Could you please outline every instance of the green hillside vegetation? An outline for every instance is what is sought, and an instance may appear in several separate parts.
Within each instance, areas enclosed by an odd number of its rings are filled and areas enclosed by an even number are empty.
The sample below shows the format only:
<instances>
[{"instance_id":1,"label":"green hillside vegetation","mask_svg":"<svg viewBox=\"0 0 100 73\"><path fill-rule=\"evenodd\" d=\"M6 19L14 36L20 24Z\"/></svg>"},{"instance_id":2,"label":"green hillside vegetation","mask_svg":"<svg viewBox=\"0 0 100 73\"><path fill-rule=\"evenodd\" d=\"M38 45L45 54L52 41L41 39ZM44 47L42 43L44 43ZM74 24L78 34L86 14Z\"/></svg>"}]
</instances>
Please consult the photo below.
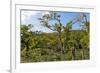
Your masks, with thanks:
<instances>
[{"instance_id":1,"label":"green hillside vegetation","mask_svg":"<svg viewBox=\"0 0 100 73\"><path fill-rule=\"evenodd\" d=\"M81 23L85 25L82 25L82 29L73 30L72 27L73 23L72 21L68 21L70 22L65 24L67 25L63 26L59 19L55 18L52 18L53 21L54 19L58 21L59 22L54 24L56 25L51 26L46 22L41 19L40 20L43 26L49 29L53 30L53 32L32 31L31 29L35 26L30 25L32 24L26 25L21 25L21 63L39 62L58 61L63 61L80 60L88 60L90 58L89 39L89 22L85 21Z\"/></svg>"}]
</instances>

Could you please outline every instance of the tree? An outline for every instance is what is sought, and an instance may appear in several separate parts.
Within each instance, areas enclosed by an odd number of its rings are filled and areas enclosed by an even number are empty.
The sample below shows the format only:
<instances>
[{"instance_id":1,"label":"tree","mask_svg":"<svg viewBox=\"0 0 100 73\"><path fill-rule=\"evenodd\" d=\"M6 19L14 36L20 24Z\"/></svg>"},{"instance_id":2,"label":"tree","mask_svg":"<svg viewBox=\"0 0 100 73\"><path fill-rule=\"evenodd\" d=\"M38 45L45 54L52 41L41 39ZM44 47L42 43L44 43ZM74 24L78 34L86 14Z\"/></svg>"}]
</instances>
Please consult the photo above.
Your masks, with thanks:
<instances>
[{"instance_id":1,"label":"tree","mask_svg":"<svg viewBox=\"0 0 100 73\"><path fill-rule=\"evenodd\" d=\"M84 50L88 50L89 52L89 32L90 28L89 30L90 24L88 20L87 22L87 17L83 12L83 17L82 15L83 19L82 23L81 27L82 25L82 29L84 32L82 34L82 39L81 37L80 41L82 48L82 53L81 51L82 55L82 59L86 58L84 56L84 52L85 54Z\"/></svg>"},{"instance_id":2,"label":"tree","mask_svg":"<svg viewBox=\"0 0 100 73\"><path fill-rule=\"evenodd\" d=\"M50 14L46 14L41 18L39 18L39 19L43 26L49 29L58 33L58 38L59 38L58 42L59 40L59 44L58 44L61 50L61 56L64 52L64 49L62 39L62 29L63 31L62 27L63 27L61 22L60 19L60 15L59 15L55 12L51 12ZM52 20L55 21L54 25L49 24L49 22L47 22Z\"/></svg>"},{"instance_id":3,"label":"tree","mask_svg":"<svg viewBox=\"0 0 100 73\"><path fill-rule=\"evenodd\" d=\"M26 47L26 59L27 63L29 60L29 56L28 52L30 48L30 47L32 44L31 45L32 41L32 35L31 28L34 27L30 24L28 25L21 25L21 50L25 49Z\"/></svg>"}]
</instances>

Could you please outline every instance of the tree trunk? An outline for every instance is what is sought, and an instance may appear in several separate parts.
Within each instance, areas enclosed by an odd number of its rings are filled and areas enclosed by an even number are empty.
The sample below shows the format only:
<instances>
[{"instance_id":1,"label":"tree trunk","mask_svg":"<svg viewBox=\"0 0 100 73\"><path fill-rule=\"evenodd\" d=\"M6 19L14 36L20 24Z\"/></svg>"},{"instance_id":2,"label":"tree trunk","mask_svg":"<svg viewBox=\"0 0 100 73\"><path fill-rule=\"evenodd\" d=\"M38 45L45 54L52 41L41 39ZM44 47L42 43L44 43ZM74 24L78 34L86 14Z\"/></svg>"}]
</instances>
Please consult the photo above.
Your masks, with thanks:
<instances>
[{"instance_id":1,"label":"tree trunk","mask_svg":"<svg viewBox=\"0 0 100 73\"><path fill-rule=\"evenodd\" d=\"M84 59L84 50L82 48L81 54L81 58Z\"/></svg>"},{"instance_id":2,"label":"tree trunk","mask_svg":"<svg viewBox=\"0 0 100 73\"><path fill-rule=\"evenodd\" d=\"M61 61L63 59L64 49L64 48L61 36L61 32L58 33L59 41L59 45L61 50L60 54L61 52Z\"/></svg>"},{"instance_id":3,"label":"tree trunk","mask_svg":"<svg viewBox=\"0 0 100 73\"><path fill-rule=\"evenodd\" d=\"M76 58L75 53L75 48L73 47L71 48L72 56L72 60L75 60L75 56Z\"/></svg>"}]
</instances>

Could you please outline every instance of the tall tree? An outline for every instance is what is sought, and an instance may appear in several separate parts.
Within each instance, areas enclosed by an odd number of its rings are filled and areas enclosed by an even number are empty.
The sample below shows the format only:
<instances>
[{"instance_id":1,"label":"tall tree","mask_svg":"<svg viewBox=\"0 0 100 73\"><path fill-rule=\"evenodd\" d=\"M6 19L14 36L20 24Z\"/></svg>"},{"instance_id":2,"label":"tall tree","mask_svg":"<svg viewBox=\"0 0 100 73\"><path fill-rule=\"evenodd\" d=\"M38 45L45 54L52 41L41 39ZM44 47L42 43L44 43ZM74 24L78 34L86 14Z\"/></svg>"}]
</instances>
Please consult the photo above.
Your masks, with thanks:
<instances>
[{"instance_id":1,"label":"tall tree","mask_svg":"<svg viewBox=\"0 0 100 73\"><path fill-rule=\"evenodd\" d=\"M63 28L61 27L63 27L61 22L60 19L60 14L59 16L56 12L52 12L49 14L48 14L43 15L43 17L38 19L42 21L39 22L41 22L43 26L49 29L58 33L59 43L59 45L58 43L60 50L61 48L61 56L64 52L64 49L62 39L62 32ZM48 21L54 21L56 22L52 25L51 23L50 25Z\"/></svg>"}]
</instances>

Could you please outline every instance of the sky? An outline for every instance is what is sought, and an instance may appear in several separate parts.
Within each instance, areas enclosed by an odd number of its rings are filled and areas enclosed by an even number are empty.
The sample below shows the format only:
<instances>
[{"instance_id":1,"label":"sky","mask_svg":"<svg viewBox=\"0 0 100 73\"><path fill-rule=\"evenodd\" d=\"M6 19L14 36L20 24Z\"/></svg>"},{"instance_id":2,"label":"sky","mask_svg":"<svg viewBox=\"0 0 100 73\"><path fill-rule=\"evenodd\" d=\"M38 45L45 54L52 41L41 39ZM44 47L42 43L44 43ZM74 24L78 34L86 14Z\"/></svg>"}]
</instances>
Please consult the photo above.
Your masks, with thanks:
<instances>
[{"instance_id":1,"label":"sky","mask_svg":"<svg viewBox=\"0 0 100 73\"><path fill-rule=\"evenodd\" d=\"M27 10L22 10L21 13L21 25L25 25L32 24L33 26L32 31L38 31L47 32L51 32L53 31L41 25L40 20L37 19L40 18L44 15L46 14L50 14L50 11L41 11ZM60 19L60 20L64 27L66 24L67 23L75 18L75 17L80 15L80 12L65 12L59 11L61 12L56 12L57 14L61 16ZM80 23L75 23L72 27L72 29L80 29ZM88 13L84 13L86 16L88 21L90 21L90 14ZM53 24L56 22L52 21L50 22L49 23L49 24Z\"/></svg>"}]
</instances>

